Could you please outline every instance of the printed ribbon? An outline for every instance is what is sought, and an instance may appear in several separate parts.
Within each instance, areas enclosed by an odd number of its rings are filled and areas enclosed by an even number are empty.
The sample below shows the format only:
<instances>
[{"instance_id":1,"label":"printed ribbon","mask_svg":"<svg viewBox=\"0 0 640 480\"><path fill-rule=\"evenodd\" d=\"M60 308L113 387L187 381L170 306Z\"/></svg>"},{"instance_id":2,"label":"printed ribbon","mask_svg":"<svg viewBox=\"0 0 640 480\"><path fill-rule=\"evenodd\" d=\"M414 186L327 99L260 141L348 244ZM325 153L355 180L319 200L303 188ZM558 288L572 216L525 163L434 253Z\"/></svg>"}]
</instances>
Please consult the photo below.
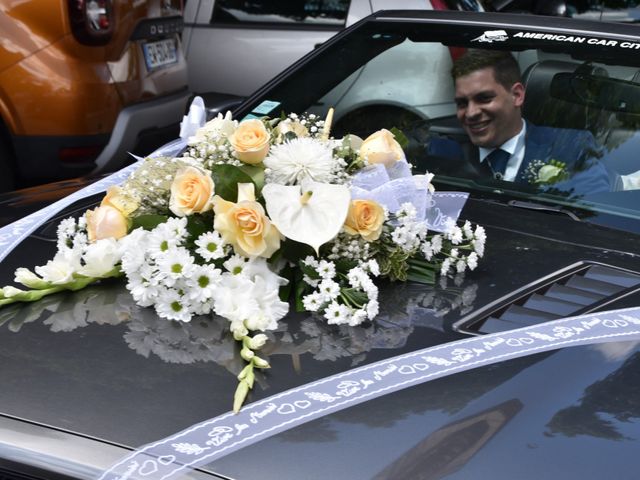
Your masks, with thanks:
<instances>
[{"instance_id":1,"label":"printed ribbon","mask_svg":"<svg viewBox=\"0 0 640 480\"><path fill-rule=\"evenodd\" d=\"M124 458L100 476L100 480L150 479L161 480L171 478L187 469L202 466L256 442L315 419L384 395L446 376L498 362L565 347L619 341L640 340L640 307L561 319L525 328L460 340L404 354L328 377L247 405L237 415L230 412L195 425L167 438L143 447Z\"/></svg>"},{"instance_id":2,"label":"printed ribbon","mask_svg":"<svg viewBox=\"0 0 640 480\"><path fill-rule=\"evenodd\" d=\"M133 171L137 169L143 159L132 154L137 161L131 165L72 194L46 207L10 224L0 228L0 263L21 242L47 221L68 206L79 200L105 191L111 186L123 183ZM185 148L188 138L194 135L198 128L204 125L206 118L204 103L201 97L195 97L192 102L187 115L183 117L180 128L180 135L178 139L168 143L152 153L147 157L176 156Z\"/></svg>"}]
</instances>

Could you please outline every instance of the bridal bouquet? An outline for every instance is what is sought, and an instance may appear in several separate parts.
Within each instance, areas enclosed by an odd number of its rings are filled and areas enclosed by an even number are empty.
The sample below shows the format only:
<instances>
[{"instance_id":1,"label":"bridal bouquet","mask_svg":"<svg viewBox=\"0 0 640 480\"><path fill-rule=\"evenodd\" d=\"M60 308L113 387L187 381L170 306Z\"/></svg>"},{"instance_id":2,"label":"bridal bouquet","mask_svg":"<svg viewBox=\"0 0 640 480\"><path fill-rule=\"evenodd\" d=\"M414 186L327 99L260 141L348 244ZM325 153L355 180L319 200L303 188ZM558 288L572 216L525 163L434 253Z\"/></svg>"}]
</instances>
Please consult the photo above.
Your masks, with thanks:
<instances>
[{"instance_id":1,"label":"bridal bouquet","mask_svg":"<svg viewBox=\"0 0 640 480\"><path fill-rule=\"evenodd\" d=\"M33 271L19 267L14 280L28 289L7 286L0 290L0 305L21 301L33 301L62 290L77 290L107 277L124 277L131 296L139 306L153 308L162 319L188 323L194 315L215 314L228 320L231 333L241 345L241 356L247 364L238 376L239 382L234 399L234 410L239 410L254 382L256 369L269 368L269 363L257 354L268 338L263 332L274 330L291 306L319 314L330 324L354 326L373 320L378 312L378 285L381 279L433 283L436 277L475 268L484 250L485 235L482 227L450 222L444 232L429 232L424 218L433 194L430 175L412 175L401 146L391 131L383 129L363 140L350 134L338 140L330 137L331 109L326 120L312 114L234 120L229 113L209 121L190 138L182 157L147 157L122 185L111 187L98 206L78 218L66 218L58 226L57 254L48 262Z\"/></svg>"}]
</instances>

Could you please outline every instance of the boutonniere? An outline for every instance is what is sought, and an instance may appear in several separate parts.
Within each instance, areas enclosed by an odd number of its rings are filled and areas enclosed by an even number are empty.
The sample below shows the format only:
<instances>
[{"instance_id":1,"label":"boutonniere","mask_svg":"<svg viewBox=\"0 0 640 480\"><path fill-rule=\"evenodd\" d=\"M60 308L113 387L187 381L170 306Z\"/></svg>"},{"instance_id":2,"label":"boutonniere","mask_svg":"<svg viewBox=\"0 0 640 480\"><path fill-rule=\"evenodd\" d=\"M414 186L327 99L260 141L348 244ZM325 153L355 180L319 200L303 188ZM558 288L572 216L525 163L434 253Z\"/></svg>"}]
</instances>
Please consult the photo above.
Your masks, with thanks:
<instances>
[{"instance_id":1,"label":"boutonniere","mask_svg":"<svg viewBox=\"0 0 640 480\"><path fill-rule=\"evenodd\" d=\"M551 158L549 161L537 160L532 160L523 173L525 178L529 183L536 185L551 185L570 178L566 163Z\"/></svg>"}]
</instances>

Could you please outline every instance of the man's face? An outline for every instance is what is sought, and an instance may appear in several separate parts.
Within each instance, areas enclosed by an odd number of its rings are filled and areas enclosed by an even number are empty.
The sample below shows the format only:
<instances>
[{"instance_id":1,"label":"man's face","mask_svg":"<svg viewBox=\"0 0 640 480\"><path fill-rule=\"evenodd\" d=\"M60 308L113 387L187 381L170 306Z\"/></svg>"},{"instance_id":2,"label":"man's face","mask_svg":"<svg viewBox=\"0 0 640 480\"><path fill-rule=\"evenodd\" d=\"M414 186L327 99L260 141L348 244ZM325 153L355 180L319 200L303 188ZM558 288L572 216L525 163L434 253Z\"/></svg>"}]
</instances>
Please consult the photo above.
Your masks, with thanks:
<instances>
[{"instance_id":1,"label":"man's face","mask_svg":"<svg viewBox=\"0 0 640 480\"><path fill-rule=\"evenodd\" d=\"M524 86L520 83L516 83L508 90L496 81L492 68L488 67L458 78L455 82L455 99L457 111L457 116L474 145L489 148L496 148L521 131L522 124L520 108L524 100Z\"/></svg>"}]
</instances>

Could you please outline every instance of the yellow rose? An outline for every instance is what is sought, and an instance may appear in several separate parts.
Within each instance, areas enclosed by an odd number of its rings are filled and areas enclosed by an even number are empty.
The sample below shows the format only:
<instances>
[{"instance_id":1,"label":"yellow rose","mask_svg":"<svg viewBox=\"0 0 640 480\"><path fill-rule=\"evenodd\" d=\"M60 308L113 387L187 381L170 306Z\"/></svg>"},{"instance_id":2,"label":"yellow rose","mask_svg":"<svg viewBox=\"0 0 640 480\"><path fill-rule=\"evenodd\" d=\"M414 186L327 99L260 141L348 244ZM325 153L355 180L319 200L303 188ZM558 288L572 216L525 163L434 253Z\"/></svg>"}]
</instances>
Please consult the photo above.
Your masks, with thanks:
<instances>
[{"instance_id":1,"label":"yellow rose","mask_svg":"<svg viewBox=\"0 0 640 480\"><path fill-rule=\"evenodd\" d=\"M92 243L98 240L109 238L118 239L124 237L127 233L128 227L128 223L126 218L120 210L110 205L101 205L95 209L86 211L87 228L89 240Z\"/></svg>"},{"instance_id":2,"label":"yellow rose","mask_svg":"<svg viewBox=\"0 0 640 480\"><path fill-rule=\"evenodd\" d=\"M214 229L219 232L225 241L233 246L236 253L245 256L257 256L268 258L280 247L281 234L268 218L261 204L256 202L252 184L239 184L239 194L237 203L227 201L218 196L214 196Z\"/></svg>"},{"instance_id":3,"label":"yellow rose","mask_svg":"<svg viewBox=\"0 0 640 480\"><path fill-rule=\"evenodd\" d=\"M117 186L112 186L108 188L107 193L101 202L101 206L107 205L117 209L126 217L127 217L139 207L139 202L130 195L126 194L124 190Z\"/></svg>"},{"instance_id":4,"label":"yellow rose","mask_svg":"<svg viewBox=\"0 0 640 480\"><path fill-rule=\"evenodd\" d=\"M177 171L172 183L169 207L174 214L181 217L210 210L212 206L212 198L214 191L214 183L210 175L195 167L187 166Z\"/></svg>"},{"instance_id":5,"label":"yellow rose","mask_svg":"<svg viewBox=\"0 0 640 480\"><path fill-rule=\"evenodd\" d=\"M374 201L361 199L363 200L353 200L350 205L348 213L345 221L344 228L347 233L353 235L359 235L367 241L376 241L380 236L385 217L384 210L381 205Z\"/></svg>"},{"instance_id":6,"label":"yellow rose","mask_svg":"<svg viewBox=\"0 0 640 480\"><path fill-rule=\"evenodd\" d=\"M367 160L369 164L381 164L389 166L404 158L404 152L392 133L384 128L368 136L363 142L359 150L360 157Z\"/></svg>"},{"instance_id":7,"label":"yellow rose","mask_svg":"<svg viewBox=\"0 0 640 480\"><path fill-rule=\"evenodd\" d=\"M309 133L307 128L302 124L298 121L288 120L284 120L279 123L276 127L277 132L279 141L282 141L284 139L284 135L290 132L294 134L299 138L308 136Z\"/></svg>"},{"instance_id":8,"label":"yellow rose","mask_svg":"<svg viewBox=\"0 0 640 480\"><path fill-rule=\"evenodd\" d=\"M257 119L252 119L241 122L236 130L229 138L229 140L235 151L237 158L243 162L249 164L259 164L266 156L269 149L270 135L262 121Z\"/></svg>"}]
</instances>

